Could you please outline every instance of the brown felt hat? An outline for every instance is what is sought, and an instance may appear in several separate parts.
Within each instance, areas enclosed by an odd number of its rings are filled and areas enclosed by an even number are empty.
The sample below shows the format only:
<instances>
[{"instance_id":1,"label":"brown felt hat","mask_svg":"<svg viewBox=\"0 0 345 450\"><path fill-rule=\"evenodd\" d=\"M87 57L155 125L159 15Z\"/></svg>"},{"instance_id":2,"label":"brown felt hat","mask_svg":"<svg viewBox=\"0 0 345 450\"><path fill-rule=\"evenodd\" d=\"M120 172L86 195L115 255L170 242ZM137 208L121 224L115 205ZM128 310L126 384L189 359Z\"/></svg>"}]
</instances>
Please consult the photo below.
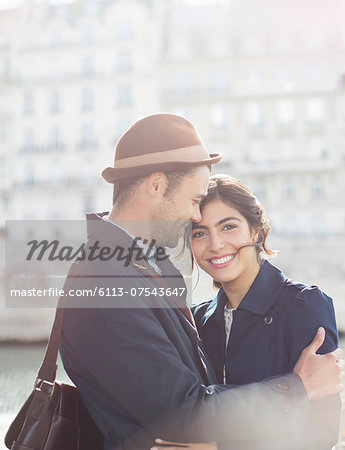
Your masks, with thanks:
<instances>
[{"instance_id":1,"label":"brown felt hat","mask_svg":"<svg viewBox=\"0 0 345 450\"><path fill-rule=\"evenodd\" d=\"M114 167L108 167L103 170L102 175L107 182L112 183L118 180L127 178L147 176L151 173L160 171L164 172L184 170L203 165L209 165L219 162L223 156L219 153L209 154L204 146L196 129L191 122L178 115L165 113L151 115L143 118L134 123L122 136L117 143L115 151Z\"/></svg>"}]
</instances>

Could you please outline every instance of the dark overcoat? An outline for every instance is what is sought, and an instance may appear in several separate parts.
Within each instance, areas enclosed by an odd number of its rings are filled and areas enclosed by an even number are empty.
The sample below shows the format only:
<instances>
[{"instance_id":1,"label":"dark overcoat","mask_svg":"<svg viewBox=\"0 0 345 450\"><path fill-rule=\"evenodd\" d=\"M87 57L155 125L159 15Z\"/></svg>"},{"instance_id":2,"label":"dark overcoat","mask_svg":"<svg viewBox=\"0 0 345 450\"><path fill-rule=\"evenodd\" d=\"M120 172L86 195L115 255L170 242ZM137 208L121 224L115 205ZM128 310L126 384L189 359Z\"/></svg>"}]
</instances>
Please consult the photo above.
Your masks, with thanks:
<instances>
[{"instance_id":1,"label":"dark overcoat","mask_svg":"<svg viewBox=\"0 0 345 450\"><path fill-rule=\"evenodd\" d=\"M228 298L222 288L216 297L193 307L192 310L203 345L215 371L218 384L223 382L223 369L225 365L226 383L239 385L261 381L266 378L291 372L303 349L310 344L319 326L326 329L326 338L318 353L322 354L335 350L338 346L338 336L334 309L332 299L315 286L307 286L289 279L277 268L266 260L262 266L255 280L238 307L233 312L233 318L229 340L226 348L224 309ZM323 436L318 435L318 440L314 441L313 448L327 448L337 440L340 405L340 399L338 397L316 405L321 414L317 414Z\"/></svg>"},{"instance_id":2,"label":"dark overcoat","mask_svg":"<svg viewBox=\"0 0 345 450\"><path fill-rule=\"evenodd\" d=\"M168 259L158 262L163 275L159 279L151 276L147 261L132 261L128 266L122 258L113 257L106 261L107 250L100 250L108 247L131 248L132 240L127 233L102 219L100 215L90 215L88 222L88 247L84 259L73 264L66 281L67 307L64 320L61 353L65 369L80 391L86 405L105 438L105 449L126 448L151 448L155 437L184 442L197 442L218 441L220 447L235 449L257 447L247 446L248 440L264 440L269 437L289 436L290 444L298 441L309 419L310 407L303 384L298 376L293 374L233 389L229 386L217 385L214 371L202 348L197 332L180 307L184 305L185 297L178 295L174 297L166 292L162 295L156 295L162 281L172 289L185 289L184 279ZM98 259L95 250L90 259L90 249L100 247ZM141 294L138 288L147 288Z\"/></svg>"}]
</instances>

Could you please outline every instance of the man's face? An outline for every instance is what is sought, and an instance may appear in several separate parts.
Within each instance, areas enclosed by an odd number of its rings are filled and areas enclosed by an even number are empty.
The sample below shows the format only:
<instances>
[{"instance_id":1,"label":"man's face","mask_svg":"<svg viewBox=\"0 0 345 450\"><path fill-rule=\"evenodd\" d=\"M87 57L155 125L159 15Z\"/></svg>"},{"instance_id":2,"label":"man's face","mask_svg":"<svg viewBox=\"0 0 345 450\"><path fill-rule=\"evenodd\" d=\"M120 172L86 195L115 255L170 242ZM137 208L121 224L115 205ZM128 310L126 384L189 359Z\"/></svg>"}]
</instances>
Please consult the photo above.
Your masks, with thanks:
<instances>
[{"instance_id":1,"label":"man's face","mask_svg":"<svg viewBox=\"0 0 345 450\"><path fill-rule=\"evenodd\" d=\"M171 248L175 247L183 234L190 221L200 221L201 218L199 205L202 198L206 195L210 172L208 166L202 166L195 169L191 175L186 175L182 180L180 186L175 189L169 196L162 197L158 205L152 213L153 227L153 235L158 246L166 246Z\"/></svg>"}]
</instances>

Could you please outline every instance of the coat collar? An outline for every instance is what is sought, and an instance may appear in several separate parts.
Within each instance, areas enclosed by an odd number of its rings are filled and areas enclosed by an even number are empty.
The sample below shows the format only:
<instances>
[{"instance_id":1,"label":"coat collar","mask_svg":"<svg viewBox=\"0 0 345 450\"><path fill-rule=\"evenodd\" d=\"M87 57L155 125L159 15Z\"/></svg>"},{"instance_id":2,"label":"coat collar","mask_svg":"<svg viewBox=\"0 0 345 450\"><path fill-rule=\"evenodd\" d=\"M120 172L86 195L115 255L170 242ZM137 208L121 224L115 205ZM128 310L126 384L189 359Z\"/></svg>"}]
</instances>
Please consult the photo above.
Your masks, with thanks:
<instances>
[{"instance_id":1,"label":"coat collar","mask_svg":"<svg viewBox=\"0 0 345 450\"><path fill-rule=\"evenodd\" d=\"M237 310L243 310L260 315L265 315L277 300L284 283L287 279L284 274L267 260L265 260L256 278L247 293L238 307ZM220 289L217 296L211 301L203 317L202 326L211 318L217 322L222 323L224 319L224 308L227 298L223 289Z\"/></svg>"}]
</instances>

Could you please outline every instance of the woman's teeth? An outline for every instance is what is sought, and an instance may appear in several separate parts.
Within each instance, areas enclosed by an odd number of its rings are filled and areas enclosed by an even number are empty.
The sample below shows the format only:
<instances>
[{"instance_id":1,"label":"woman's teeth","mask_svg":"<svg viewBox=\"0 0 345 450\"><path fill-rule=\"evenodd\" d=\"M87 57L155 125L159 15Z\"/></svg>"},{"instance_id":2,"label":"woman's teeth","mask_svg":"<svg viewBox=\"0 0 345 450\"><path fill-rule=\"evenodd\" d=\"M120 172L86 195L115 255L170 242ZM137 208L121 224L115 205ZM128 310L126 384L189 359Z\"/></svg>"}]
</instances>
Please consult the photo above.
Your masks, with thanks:
<instances>
[{"instance_id":1,"label":"woman's teeth","mask_svg":"<svg viewBox=\"0 0 345 450\"><path fill-rule=\"evenodd\" d=\"M229 261L233 259L234 255L231 255L217 259L212 259L210 260L212 264L222 264Z\"/></svg>"}]
</instances>

